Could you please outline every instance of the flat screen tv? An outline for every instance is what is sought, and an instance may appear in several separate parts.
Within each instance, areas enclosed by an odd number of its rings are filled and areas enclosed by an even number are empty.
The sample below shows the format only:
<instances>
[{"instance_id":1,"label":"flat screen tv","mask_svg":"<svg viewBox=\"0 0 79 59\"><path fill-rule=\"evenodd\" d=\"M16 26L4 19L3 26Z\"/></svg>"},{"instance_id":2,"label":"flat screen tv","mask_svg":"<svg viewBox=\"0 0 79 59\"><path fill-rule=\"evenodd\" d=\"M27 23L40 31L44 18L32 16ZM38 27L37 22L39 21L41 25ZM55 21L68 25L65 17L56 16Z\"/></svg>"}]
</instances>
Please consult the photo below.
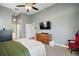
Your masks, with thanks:
<instances>
[{"instance_id":1,"label":"flat screen tv","mask_svg":"<svg viewBox=\"0 0 79 59\"><path fill-rule=\"evenodd\" d=\"M38 25L40 25L40 29L42 30L47 29L51 29L51 26L50 21L45 21L47 22L42 22Z\"/></svg>"}]
</instances>

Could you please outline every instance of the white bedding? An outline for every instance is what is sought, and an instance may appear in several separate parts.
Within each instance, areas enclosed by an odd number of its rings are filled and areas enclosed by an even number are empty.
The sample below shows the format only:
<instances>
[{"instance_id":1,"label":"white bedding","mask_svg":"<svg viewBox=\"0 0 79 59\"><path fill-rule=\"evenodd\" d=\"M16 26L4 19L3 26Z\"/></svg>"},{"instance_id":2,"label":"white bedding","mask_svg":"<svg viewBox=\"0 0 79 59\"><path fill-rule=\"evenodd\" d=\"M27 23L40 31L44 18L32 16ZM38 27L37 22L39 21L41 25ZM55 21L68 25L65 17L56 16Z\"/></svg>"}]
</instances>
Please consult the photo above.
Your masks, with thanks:
<instances>
[{"instance_id":1,"label":"white bedding","mask_svg":"<svg viewBox=\"0 0 79 59\"><path fill-rule=\"evenodd\" d=\"M19 42L26 47L29 51L32 57L33 56L46 56L46 52L44 44L43 44L40 42L32 39L28 39L22 38L23 39L19 39L13 40Z\"/></svg>"}]
</instances>

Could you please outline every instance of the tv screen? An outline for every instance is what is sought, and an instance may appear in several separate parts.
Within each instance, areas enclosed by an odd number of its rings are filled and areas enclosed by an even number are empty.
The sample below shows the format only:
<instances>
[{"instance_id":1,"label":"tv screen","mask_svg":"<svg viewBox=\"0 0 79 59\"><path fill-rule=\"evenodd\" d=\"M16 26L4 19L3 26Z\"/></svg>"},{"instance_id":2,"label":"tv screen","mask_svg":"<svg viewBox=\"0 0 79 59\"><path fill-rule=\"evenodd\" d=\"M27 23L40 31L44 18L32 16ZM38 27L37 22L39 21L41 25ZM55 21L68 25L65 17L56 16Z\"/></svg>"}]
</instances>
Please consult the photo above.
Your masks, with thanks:
<instances>
[{"instance_id":1,"label":"tv screen","mask_svg":"<svg viewBox=\"0 0 79 59\"><path fill-rule=\"evenodd\" d=\"M40 25L40 29L50 29L50 21L46 21L48 22L41 22Z\"/></svg>"}]
</instances>

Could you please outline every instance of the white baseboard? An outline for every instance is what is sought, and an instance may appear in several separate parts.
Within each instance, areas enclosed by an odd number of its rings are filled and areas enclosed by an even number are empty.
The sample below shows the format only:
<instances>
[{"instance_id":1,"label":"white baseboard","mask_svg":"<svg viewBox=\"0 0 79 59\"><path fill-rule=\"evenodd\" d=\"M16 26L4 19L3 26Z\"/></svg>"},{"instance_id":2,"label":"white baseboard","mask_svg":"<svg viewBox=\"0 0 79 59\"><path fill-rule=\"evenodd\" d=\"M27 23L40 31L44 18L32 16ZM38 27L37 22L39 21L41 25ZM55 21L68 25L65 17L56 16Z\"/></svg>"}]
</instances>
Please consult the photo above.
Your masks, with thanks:
<instances>
[{"instance_id":1,"label":"white baseboard","mask_svg":"<svg viewBox=\"0 0 79 59\"><path fill-rule=\"evenodd\" d=\"M69 47L61 44L59 44L56 43L54 44L62 47L68 48Z\"/></svg>"}]
</instances>

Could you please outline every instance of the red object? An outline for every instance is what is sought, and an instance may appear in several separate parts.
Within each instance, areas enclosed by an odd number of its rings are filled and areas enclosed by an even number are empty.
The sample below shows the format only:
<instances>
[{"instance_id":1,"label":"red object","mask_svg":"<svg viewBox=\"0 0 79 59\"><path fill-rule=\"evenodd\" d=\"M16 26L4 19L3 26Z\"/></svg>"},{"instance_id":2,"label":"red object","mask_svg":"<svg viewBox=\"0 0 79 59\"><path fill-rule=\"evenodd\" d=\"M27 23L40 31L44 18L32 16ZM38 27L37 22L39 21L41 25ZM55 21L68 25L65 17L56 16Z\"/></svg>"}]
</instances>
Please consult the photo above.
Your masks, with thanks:
<instances>
[{"instance_id":1,"label":"red object","mask_svg":"<svg viewBox=\"0 0 79 59\"><path fill-rule=\"evenodd\" d=\"M79 49L79 34L76 34L75 36L75 40L67 40L70 42L68 43L69 49L71 49L71 54L74 48L75 49ZM71 41L76 41L73 43L71 43Z\"/></svg>"}]
</instances>

